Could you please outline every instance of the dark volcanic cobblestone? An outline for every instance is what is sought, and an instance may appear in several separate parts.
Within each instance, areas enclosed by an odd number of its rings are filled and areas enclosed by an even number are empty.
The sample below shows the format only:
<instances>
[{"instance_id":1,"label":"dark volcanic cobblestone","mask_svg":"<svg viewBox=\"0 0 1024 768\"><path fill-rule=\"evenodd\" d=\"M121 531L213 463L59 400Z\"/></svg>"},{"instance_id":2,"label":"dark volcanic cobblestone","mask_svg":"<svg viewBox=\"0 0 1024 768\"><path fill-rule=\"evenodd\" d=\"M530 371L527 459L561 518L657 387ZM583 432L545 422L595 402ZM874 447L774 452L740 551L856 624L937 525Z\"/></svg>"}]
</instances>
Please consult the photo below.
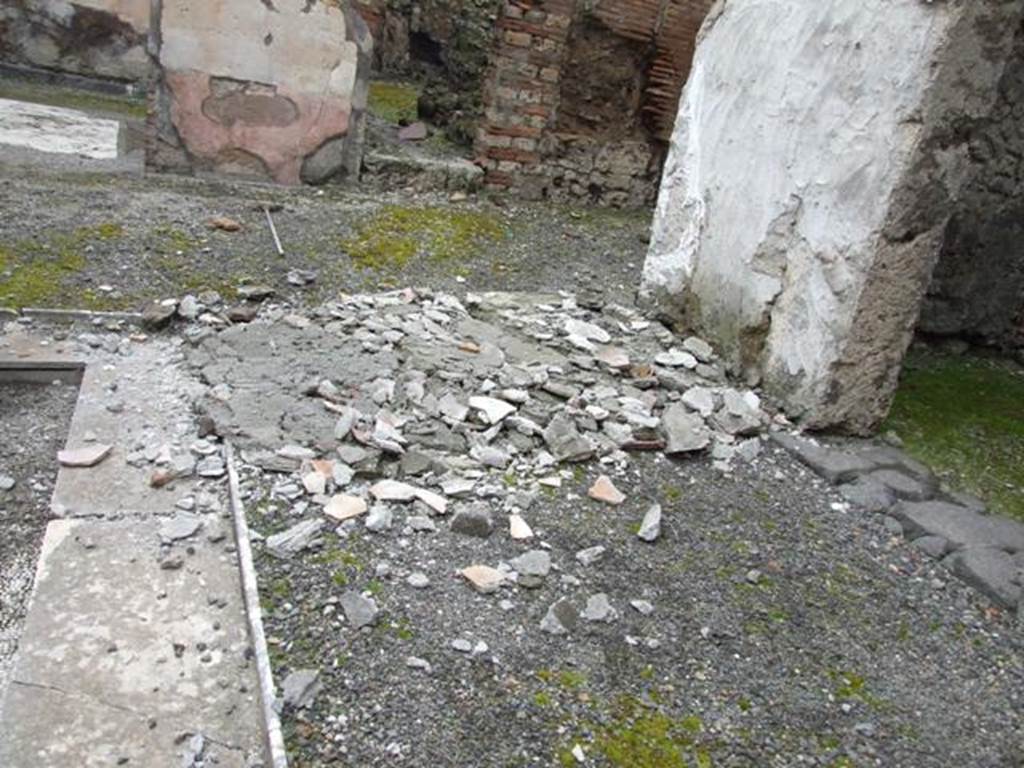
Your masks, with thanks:
<instances>
[{"instance_id":1,"label":"dark volcanic cobblestone","mask_svg":"<svg viewBox=\"0 0 1024 768\"><path fill-rule=\"evenodd\" d=\"M284 561L260 555L261 585L278 681L297 668L319 668L324 688L310 709L283 715L295 765L511 766L576 764L570 750L579 744L590 765L647 766L1017 766L1024 757L1024 648L1015 622L890 532L879 516L848 508L833 491L780 449L767 448L761 458L726 477L704 460L677 462L654 456L636 456L627 477L615 479L629 500L615 509L587 499L586 490L599 473L595 465L576 472L562 489L542 495L526 515L539 538L531 544L513 542L501 528L487 540L455 535L440 518L436 534L402 532L407 510L397 509L393 531L374 535L358 523L346 537L327 532L319 548ZM454 571L475 562L496 565L538 545L548 543L555 568L541 589L504 588L494 595L479 596ZM538 626L552 602L566 596L581 610L589 596L605 592L621 618L609 624L581 622L568 637L545 635ZM293 524L285 505L267 500L265 480L248 480L253 528L265 535ZM375 627L353 632L341 617L338 598L346 589L369 590L382 611ZM634 533L652 498L664 508L664 535L654 546L639 541ZM574 553L599 543L609 549L601 561L586 568L575 562ZM485 642L488 650L476 656L452 648L452 641ZM430 586L415 590L405 579L415 570L428 574ZM431 673L407 667L408 656L429 661ZM647 599L655 608L647 617L629 605Z\"/></svg>"}]
</instances>

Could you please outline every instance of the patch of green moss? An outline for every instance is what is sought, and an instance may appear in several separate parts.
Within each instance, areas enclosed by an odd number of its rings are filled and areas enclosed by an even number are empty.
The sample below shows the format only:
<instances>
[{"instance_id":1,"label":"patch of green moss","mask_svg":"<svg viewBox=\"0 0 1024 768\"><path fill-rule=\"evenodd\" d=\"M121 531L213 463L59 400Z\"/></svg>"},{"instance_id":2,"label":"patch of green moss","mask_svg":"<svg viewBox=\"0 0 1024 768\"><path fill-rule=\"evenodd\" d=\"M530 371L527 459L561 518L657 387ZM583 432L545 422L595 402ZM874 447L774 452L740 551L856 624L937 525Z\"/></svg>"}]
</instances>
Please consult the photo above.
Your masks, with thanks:
<instances>
[{"instance_id":1,"label":"patch of green moss","mask_svg":"<svg viewBox=\"0 0 1024 768\"><path fill-rule=\"evenodd\" d=\"M106 113L141 120L146 119L147 107L145 99L103 94L55 86L51 86L10 79L0 79L0 98L68 108L91 113Z\"/></svg>"},{"instance_id":2,"label":"patch of green moss","mask_svg":"<svg viewBox=\"0 0 1024 768\"><path fill-rule=\"evenodd\" d=\"M198 293L209 290L215 291L228 301L237 298L237 286L243 283L247 276L236 270L226 269L222 263L214 260L204 261L195 256L208 241L172 226L160 225L153 229L148 238L149 255L146 264L153 272L159 283L176 293Z\"/></svg>"},{"instance_id":3,"label":"patch of green moss","mask_svg":"<svg viewBox=\"0 0 1024 768\"><path fill-rule=\"evenodd\" d=\"M666 484L663 489L663 493L666 500L670 502L678 502L682 497L683 493L681 488L670 484Z\"/></svg>"},{"instance_id":4,"label":"patch of green moss","mask_svg":"<svg viewBox=\"0 0 1024 768\"><path fill-rule=\"evenodd\" d=\"M405 617L401 617L390 625L391 630L395 637L402 641L409 641L413 639L415 635L410 620Z\"/></svg>"},{"instance_id":5,"label":"patch of green moss","mask_svg":"<svg viewBox=\"0 0 1024 768\"><path fill-rule=\"evenodd\" d=\"M29 306L50 306L64 304L74 290L70 284L72 278L87 267L87 248L90 244L115 240L123 235L123 228L117 223L103 223L95 226L79 228L70 233L54 233L44 238L26 239L8 246L0 245L0 303L20 309ZM85 292L84 298L87 305L98 308L102 298L91 292Z\"/></svg>"},{"instance_id":6,"label":"patch of green moss","mask_svg":"<svg viewBox=\"0 0 1024 768\"><path fill-rule=\"evenodd\" d=\"M898 434L910 454L926 463L952 485L984 498L993 511L1024 520L1024 370L1011 362L969 355L958 356L928 353L908 357L890 415L884 427Z\"/></svg>"},{"instance_id":7,"label":"patch of green moss","mask_svg":"<svg viewBox=\"0 0 1024 768\"><path fill-rule=\"evenodd\" d=\"M332 546L313 557L312 562L319 565L328 565L351 568L358 573L362 571L365 565L362 559L357 555L349 551L336 546Z\"/></svg>"},{"instance_id":8,"label":"patch of green moss","mask_svg":"<svg viewBox=\"0 0 1024 768\"><path fill-rule=\"evenodd\" d=\"M281 601L289 599L292 593L292 588L289 579L283 577L273 580L269 586L269 594L273 597L275 601Z\"/></svg>"},{"instance_id":9,"label":"patch of green moss","mask_svg":"<svg viewBox=\"0 0 1024 768\"><path fill-rule=\"evenodd\" d=\"M358 266L368 269L402 268L416 256L439 261L461 261L479 255L483 250L504 238L508 230L501 219L494 215L468 209L444 207L406 207L391 205L383 208L375 215L359 225L352 236L342 241L341 246Z\"/></svg>"},{"instance_id":10,"label":"patch of green moss","mask_svg":"<svg viewBox=\"0 0 1024 768\"><path fill-rule=\"evenodd\" d=\"M415 121L418 116L418 108L419 90L414 86L406 83L376 81L370 83L368 98L368 109L374 115L390 123L397 124Z\"/></svg>"},{"instance_id":11,"label":"patch of green moss","mask_svg":"<svg viewBox=\"0 0 1024 768\"><path fill-rule=\"evenodd\" d=\"M154 228L153 233L153 249L159 253L166 254L189 253L199 248L202 243L200 239L192 236L179 229L166 225L161 225Z\"/></svg>"},{"instance_id":12,"label":"patch of green moss","mask_svg":"<svg viewBox=\"0 0 1024 768\"><path fill-rule=\"evenodd\" d=\"M847 670L829 670L828 675L833 684L833 694L837 700L844 701L857 700L874 709L880 709L884 707L884 701L872 693L867 686L867 682L863 675Z\"/></svg>"},{"instance_id":13,"label":"patch of green moss","mask_svg":"<svg viewBox=\"0 0 1024 768\"><path fill-rule=\"evenodd\" d=\"M581 688L586 684L587 680L586 676L577 671L571 670L563 670L558 673L557 678L558 684L563 688L567 690L575 690Z\"/></svg>"},{"instance_id":14,"label":"patch of green moss","mask_svg":"<svg viewBox=\"0 0 1024 768\"><path fill-rule=\"evenodd\" d=\"M594 747L613 768L689 768L694 765L700 768L712 765L709 752L697 743L703 727L700 719L695 716L674 718L663 712L645 708L633 697L623 697L618 703L612 721L598 729L594 741Z\"/></svg>"}]
</instances>

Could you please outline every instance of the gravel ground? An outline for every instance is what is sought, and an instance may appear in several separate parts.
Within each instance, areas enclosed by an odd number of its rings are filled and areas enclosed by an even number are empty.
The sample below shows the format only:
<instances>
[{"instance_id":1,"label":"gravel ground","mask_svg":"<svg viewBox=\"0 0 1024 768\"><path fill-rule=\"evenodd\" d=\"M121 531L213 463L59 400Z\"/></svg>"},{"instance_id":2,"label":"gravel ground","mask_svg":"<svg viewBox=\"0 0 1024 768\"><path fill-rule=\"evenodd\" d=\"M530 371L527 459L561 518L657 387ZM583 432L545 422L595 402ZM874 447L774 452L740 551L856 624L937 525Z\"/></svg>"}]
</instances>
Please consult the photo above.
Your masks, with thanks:
<instances>
[{"instance_id":1,"label":"gravel ground","mask_svg":"<svg viewBox=\"0 0 1024 768\"><path fill-rule=\"evenodd\" d=\"M141 308L149 299L175 297L212 288L229 299L241 282L267 283L293 304L311 305L348 291L423 284L439 290L550 290L598 286L613 299L630 298L639 282L651 212L591 211L547 205L523 205L478 198L451 204L447 198L398 191L383 195L365 195L337 188L289 189L172 177L117 175L18 166L0 147L0 206L6 214L0 225L0 304L121 309ZM272 215L287 255L278 257L259 205L265 201L283 207ZM316 272L316 281L307 287L290 286L286 278L292 269ZM210 219L226 215L242 225L237 233L210 229ZM363 237L371 250L355 263L350 255ZM409 237L415 242L414 253L404 253Z\"/></svg>"},{"instance_id":2,"label":"gravel ground","mask_svg":"<svg viewBox=\"0 0 1024 768\"><path fill-rule=\"evenodd\" d=\"M681 768L685 766L1024 766L1024 649L1018 624L888 530L883 519L848 507L812 474L767 444L759 459L724 476L707 459L679 462L651 455L634 455L628 476L614 478L629 500L610 508L585 497L599 471L595 464L565 471L564 486L541 493L525 515L539 538L530 545L514 543L502 529L483 540L453 533L442 518L435 534L407 531L401 509L391 532L372 534L361 523L324 534L318 548L280 561L258 551L261 590L277 681L302 668L319 670L322 689L308 708L283 712L294 766L610 766L614 768ZM628 301L638 282L650 214L584 211L477 199L461 202L409 193L372 196L341 190L284 190L245 184L62 171L25 175L0 152L0 203L9 214L0 225L0 302L107 308L138 307L148 300L214 288L229 299L241 282L269 283L291 304L312 306L341 292L426 284L438 290L602 291L608 301ZM541 543L548 548L555 567L538 590L506 586L494 595L477 595L455 571L472 564L506 562ZM266 537L298 521L265 477L248 470L244 478L253 529ZM594 594L605 593L619 615L614 622L583 622L566 637L543 633L539 625L553 602L568 597L579 610ZM374 626L355 631L342 618L341 595L353 589L371 594L382 611ZM665 534L654 545L639 542L633 533L652 499L665 508ZM275 256L258 202L283 206L273 215L288 256ZM609 550L595 565L581 566L574 553L600 543ZM288 284L290 270L314 270L317 279L305 289ZM209 228L212 216L235 218L243 228L234 234ZM359 242L385 243L367 258L352 259ZM405 580L418 571L431 581L419 590ZM6 444L18 444L27 427L14 424ZM630 606L634 600L650 601L649 616ZM399 258L409 236L415 241L406 262ZM410 659L426 661L431 670L409 666Z\"/></svg>"},{"instance_id":3,"label":"gravel ground","mask_svg":"<svg viewBox=\"0 0 1024 768\"><path fill-rule=\"evenodd\" d=\"M1024 758L1024 643L1012 617L1005 616L890 532L879 517L844 507L827 487L780 451L768 449L757 462L724 477L706 459L680 463L653 456L636 456L628 479L615 481L630 499L619 508L606 507L585 497L597 467L567 472L563 489L540 496L526 516L556 565L541 589L506 588L496 595L479 596L454 572L473 563L497 564L529 549L500 530L485 540L454 534L442 520L436 534L403 531L401 516L390 533L370 534L360 525L343 537L328 533L320 549L284 561L261 555L258 564L278 683L299 668L319 669L324 688L309 709L284 713L294 765L512 766L577 764L570 751L579 744L589 765L672 768L683 766L1019 766ZM620 616L614 623L583 623L567 637L552 637L538 628L551 603L567 596L581 609L592 594L605 592ZM249 480L254 529L268 535L294 522L263 480ZM382 612L375 627L354 631L340 618L339 595L352 588L372 593ZM651 498L665 507L665 535L653 546L639 541L633 533ZM573 559L576 551L599 544L609 548L603 560L586 568ZM414 589L405 580L415 570L430 577L427 589ZM474 654L453 649L456 640L487 644ZM654 611L646 617L629 605L632 600L649 600ZM406 665L409 656L429 661L430 673Z\"/></svg>"},{"instance_id":4,"label":"gravel ground","mask_svg":"<svg viewBox=\"0 0 1024 768\"><path fill-rule=\"evenodd\" d=\"M0 668L0 694L6 688L35 573L35 566L49 514L49 504L57 474L56 454L63 446L77 396L78 387L64 384L45 386L30 384L0 384ZM14 488L4 491L3 476L15 479Z\"/></svg>"}]
</instances>

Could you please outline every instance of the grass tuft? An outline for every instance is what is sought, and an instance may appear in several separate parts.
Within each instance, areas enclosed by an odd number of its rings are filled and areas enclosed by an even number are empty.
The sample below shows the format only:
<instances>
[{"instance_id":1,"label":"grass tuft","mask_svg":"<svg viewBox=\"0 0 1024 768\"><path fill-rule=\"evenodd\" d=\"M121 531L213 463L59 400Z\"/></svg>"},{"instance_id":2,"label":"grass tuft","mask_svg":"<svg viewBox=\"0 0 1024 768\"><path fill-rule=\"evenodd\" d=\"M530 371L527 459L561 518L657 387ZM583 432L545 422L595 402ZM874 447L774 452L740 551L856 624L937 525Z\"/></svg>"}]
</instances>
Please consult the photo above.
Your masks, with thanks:
<instances>
[{"instance_id":1,"label":"grass tuft","mask_svg":"<svg viewBox=\"0 0 1024 768\"><path fill-rule=\"evenodd\" d=\"M900 436L911 455L927 464L952 486L984 498L992 511L1024 521L1024 370L1013 362L969 355L958 356L925 352L908 357L890 415L884 427Z\"/></svg>"}]
</instances>

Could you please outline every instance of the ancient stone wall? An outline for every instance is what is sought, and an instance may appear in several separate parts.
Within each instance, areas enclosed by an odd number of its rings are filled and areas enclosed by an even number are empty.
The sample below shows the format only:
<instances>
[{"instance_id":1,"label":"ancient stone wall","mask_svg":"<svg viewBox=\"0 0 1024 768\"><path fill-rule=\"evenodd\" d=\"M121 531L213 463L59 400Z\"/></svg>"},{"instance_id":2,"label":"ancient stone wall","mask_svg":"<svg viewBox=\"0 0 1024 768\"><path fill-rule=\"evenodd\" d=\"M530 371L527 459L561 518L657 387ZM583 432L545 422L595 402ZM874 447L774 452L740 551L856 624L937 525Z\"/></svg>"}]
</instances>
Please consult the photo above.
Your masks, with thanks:
<instances>
[{"instance_id":1,"label":"ancient stone wall","mask_svg":"<svg viewBox=\"0 0 1024 768\"><path fill-rule=\"evenodd\" d=\"M436 124L445 126L448 138L460 144L472 144L481 108L480 101L482 82L494 36L494 28L498 11L505 0L355 0L354 5L369 25L375 42L373 59L375 72L386 77L415 79L421 86L420 109L422 115Z\"/></svg>"},{"instance_id":2,"label":"ancient stone wall","mask_svg":"<svg viewBox=\"0 0 1024 768\"><path fill-rule=\"evenodd\" d=\"M1018 29L1015 48L999 85L999 99L991 115L966 129L970 149L968 179L949 229L922 311L920 329L930 333L964 335L983 342L1003 346L1024 346L1024 23Z\"/></svg>"},{"instance_id":3,"label":"ancient stone wall","mask_svg":"<svg viewBox=\"0 0 1024 768\"><path fill-rule=\"evenodd\" d=\"M0 63L49 69L81 75L132 81L147 81L153 72L146 51L150 14L150 0L4 0L0 5Z\"/></svg>"},{"instance_id":4,"label":"ancient stone wall","mask_svg":"<svg viewBox=\"0 0 1024 768\"><path fill-rule=\"evenodd\" d=\"M768 391L809 427L870 431L884 418L970 161L972 146L960 128L986 118L997 104L997 88L1024 12L1023 1L926 3L915 0L839 0L784 4L768 0L721 0L705 24L679 114L657 206L652 243L644 271L644 292L666 312L710 338L750 380L761 380Z\"/></svg>"},{"instance_id":5,"label":"ancient stone wall","mask_svg":"<svg viewBox=\"0 0 1024 768\"><path fill-rule=\"evenodd\" d=\"M485 170L488 187L514 191L528 198L633 207L651 204L656 197L670 119L664 120L666 108L674 115L679 92L688 74L693 41L711 0L659 0L653 3L636 0L508 0L502 10L483 92L484 111L475 146L477 161Z\"/></svg>"},{"instance_id":6,"label":"ancient stone wall","mask_svg":"<svg viewBox=\"0 0 1024 768\"><path fill-rule=\"evenodd\" d=\"M223 173L271 179L282 183L319 182L344 174L357 175L361 159L363 115L372 42L363 20L342 0L276 0L269 2L226 0L203 5L183 0L162 0L158 32L161 75L151 119L146 165L159 170Z\"/></svg>"}]
</instances>

